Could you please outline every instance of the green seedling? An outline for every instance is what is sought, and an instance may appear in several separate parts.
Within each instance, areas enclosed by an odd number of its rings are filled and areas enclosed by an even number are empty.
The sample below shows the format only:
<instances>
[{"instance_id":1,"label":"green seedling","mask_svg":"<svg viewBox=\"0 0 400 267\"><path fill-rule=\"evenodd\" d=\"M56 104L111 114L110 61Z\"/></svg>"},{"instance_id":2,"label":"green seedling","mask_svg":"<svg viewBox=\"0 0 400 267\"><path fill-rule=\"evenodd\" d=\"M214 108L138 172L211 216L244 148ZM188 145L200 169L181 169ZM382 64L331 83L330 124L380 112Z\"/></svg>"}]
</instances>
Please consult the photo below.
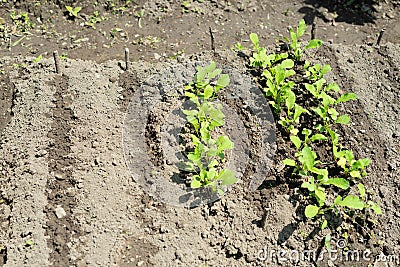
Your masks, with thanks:
<instances>
[{"instance_id":1,"label":"green seedling","mask_svg":"<svg viewBox=\"0 0 400 267\"><path fill-rule=\"evenodd\" d=\"M254 51L253 55L250 59L250 65L253 67L259 67L263 69L268 68L266 67L270 68L274 65L273 64L287 58L289 54L285 53L277 54L273 53L271 54L267 54L267 50L263 47L261 47L260 48L258 35L254 33L250 33L250 39L253 45Z\"/></svg>"},{"instance_id":2,"label":"green seedling","mask_svg":"<svg viewBox=\"0 0 400 267\"><path fill-rule=\"evenodd\" d=\"M181 5L182 7L182 13L189 13L190 11L191 4L187 1L183 1Z\"/></svg>"},{"instance_id":3,"label":"green seedling","mask_svg":"<svg viewBox=\"0 0 400 267\"><path fill-rule=\"evenodd\" d=\"M351 221L356 222L355 218L369 210L378 215L382 213L378 204L370 200L364 186L359 180L367 175L365 168L371 163L369 159L355 159L353 152L345 148L340 144L338 135L334 129L339 125L349 124L351 116L339 114L335 107L340 104L358 98L354 93L346 93L336 96L340 91L339 86L335 83L328 84L324 76L331 71L330 65L312 64L307 60L302 61L303 54L306 49L317 48L323 43L319 40L312 40L303 47L299 39L305 34L306 26L303 19L295 30L289 29L291 39L287 38L289 53L276 54L272 53L268 54L266 49L260 46L258 37L254 32L249 36L253 46L253 52L249 62L251 66L262 73L259 78L260 84L265 85L263 89L274 111L279 118L278 122L290 137L290 141L297 151L284 160L283 164L291 168L293 176L301 180L301 190L305 195L305 207L304 214L307 219L319 221L321 230L329 227L333 231L343 231L332 219L332 215L342 218L351 218ZM315 148L321 144L328 146L332 145L332 155L328 162L318 154ZM298 102L297 95L299 91L310 98L301 106ZM330 249L331 234L326 234L325 239L325 246ZM356 184L359 194L349 194ZM306 126L307 121L313 121L311 128ZM348 231L341 234L344 238L348 238ZM302 119L306 115L306 119Z\"/></svg>"},{"instance_id":4,"label":"green seedling","mask_svg":"<svg viewBox=\"0 0 400 267\"><path fill-rule=\"evenodd\" d=\"M66 10L67 10L70 17L74 19L78 17L78 13L81 11L82 7L78 7L80 6L74 8L70 6L65 6Z\"/></svg>"},{"instance_id":5,"label":"green seedling","mask_svg":"<svg viewBox=\"0 0 400 267\"><path fill-rule=\"evenodd\" d=\"M232 51L237 51L239 52L244 50L245 49L245 45L244 47L240 42L238 42L234 44L231 48Z\"/></svg>"},{"instance_id":6,"label":"green seedling","mask_svg":"<svg viewBox=\"0 0 400 267\"><path fill-rule=\"evenodd\" d=\"M12 11L10 14L10 18L11 18L14 24L21 33L25 33L30 31L29 30L34 28L35 26L35 25L29 18L28 13L24 12L18 13L15 12L17 11Z\"/></svg>"},{"instance_id":7,"label":"green seedling","mask_svg":"<svg viewBox=\"0 0 400 267\"><path fill-rule=\"evenodd\" d=\"M99 16L99 13L96 9L96 12L95 10L91 16L90 15L89 21L85 22L85 25L92 27L94 29L96 29L96 24L107 19L107 18L103 16Z\"/></svg>"},{"instance_id":8,"label":"green seedling","mask_svg":"<svg viewBox=\"0 0 400 267\"><path fill-rule=\"evenodd\" d=\"M308 77L311 81L315 81L314 82L323 78L323 76L331 71L331 66L328 64L326 64L322 66L319 64L311 65L310 61L306 60L304 65L304 69L306 72L306 77Z\"/></svg>"},{"instance_id":9,"label":"green seedling","mask_svg":"<svg viewBox=\"0 0 400 267\"><path fill-rule=\"evenodd\" d=\"M138 19L138 24L139 28L142 28L141 22L142 20L143 15L144 17L144 9L143 9L140 11L135 13L135 17Z\"/></svg>"},{"instance_id":10,"label":"green seedling","mask_svg":"<svg viewBox=\"0 0 400 267\"><path fill-rule=\"evenodd\" d=\"M306 29L306 25L304 19L302 19L299 23L295 31L291 28L289 29L290 39L288 38L284 38L286 42L287 42L290 49L290 54L295 60L300 61L305 50L310 49L317 48L321 46L322 45L322 41L317 39L313 39L309 41L307 45L306 45L303 49L299 40L305 33Z\"/></svg>"},{"instance_id":11,"label":"green seedling","mask_svg":"<svg viewBox=\"0 0 400 267\"><path fill-rule=\"evenodd\" d=\"M33 58L33 63L36 63L41 61L42 59L42 54L39 55L39 56L34 59Z\"/></svg>"},{"instance_id":12,"label":"green seedling","mask_svg":"<svg viewBox=\"0 0 400 267\"><path fill-rule=\"evenodd\" d=\"M286 101L289 97L293 98L294 94L292 93L292 89L295 85L295 81L288 81L287 79L295 74L295 71L292 69L294 65L294 61L290 59L286 59L277 65L265 70L262 74L266 79L267 87L266 91L267 96L272 97L273 101L270 101L270 103L278 114L285 103L286 105ZM293 102L293 100L291 99L288 101Z\"/></svg>"},{"instance_id":13,"label":"green seedling","mask_svg":"<svg viewBox=\"0 0 400 267\"><path fill-rule=\"evenodd\" d=\"M219 170L218 165L225 161L225 151L234 148L233 142L225 135L219 136L215 139L211 136L216 127L224 126L225 120L225 116L222 111L222 105L213 101L217 97L218 91L225 87L229 84L229 76L225 74L221 74L221 69L216 69L216 63L212 62L211 64L203 68L199 66L193 80L194 81L185 87L185 94L194 105L195 103L196 109L187 110L183 110L188 122L192 125L195 133L190 135L194 147L193 151L188 153L188 158L189 162L186 163L186 170L194 173L191 183L191 188L198 188L203 186L207 186L211 188L213 192L218 192L221 196L224 192L220 187L234 184L237 180L233 171L227 169ZM217 75L219 78L215 81Z\"/></svg>"},{"instance_id":14,"label":"green seedling","mask_svg":"<svg viewBox=\"0 0 400 267\"><path fill-rule=\"evenodd\" d=\"M339 136L335 131L328 129L328 131L331 137L332 143L332 150L334 158L337 160L337 165L341 167L346 175L351 177L360 179L367 175L365 169L370 163L370 159L366 158L355 160L354 154L351 150L343 149L342 148L339 143Z\"/></svg>"},{"instance_id":15,"label":"green seedling","mask_svg":"<svg viewBox=\"0 0 400 267\"><path fill-rule=\"evenodd\" d=\"M29 239L25 241L25 246L32 248L33 248L33 247L35 244L36 243L32 240Z\"/></svg>"}]
</instances>

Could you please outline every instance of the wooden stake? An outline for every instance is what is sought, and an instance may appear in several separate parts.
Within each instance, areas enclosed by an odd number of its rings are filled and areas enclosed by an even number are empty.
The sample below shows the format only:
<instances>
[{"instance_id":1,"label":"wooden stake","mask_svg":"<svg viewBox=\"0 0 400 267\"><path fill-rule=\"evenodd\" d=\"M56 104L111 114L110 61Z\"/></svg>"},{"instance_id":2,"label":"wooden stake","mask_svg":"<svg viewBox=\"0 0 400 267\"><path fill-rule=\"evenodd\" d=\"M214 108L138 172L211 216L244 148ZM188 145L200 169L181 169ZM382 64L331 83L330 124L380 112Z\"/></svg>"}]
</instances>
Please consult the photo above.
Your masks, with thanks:
<instances>
[{"instance_id":1,"label":"wooden stake","mask_svg":"<svg viewBox=\"0 0 400 267\"><path fill-rule=\"evenodd\" d=\"M129 70L130 66L129 53L129 48L125 48L125 69L126 71Z\"/></svg>"},{"instance_id":2,"label":"wooden stake","mask_svg":"<svg viewBox=\"0 0 400 267\"><path fill-rule=\"evenodd\" d=\"M59 55L57 50L56 49L53 53L54 61L55 61L55 65L56 73L58 74L62 74L60 59Z\"/></svg>"},{"instance_id":3,"label":"wooden stake","mask_svg":"<svg viewBox=\"0 0 400 267\"><path fill-rule=\"evenodd\" d=\"M316 24L317 23L313 22L311 32L311 39L315 39L316 37Z\"/></svg>"},{"instance_id":4,"label":"wooden stake","mask_svg":"<svg viewBox=\"0 0 400 267\"><path fill-rule=\"evenodd\" d=\"M383 28L380 32L378 37L376 45L379 46L383 35L385 31L385 28Z\"/></svg>"},{"instance_id":5,"label":"wooden stake","mask_svg":"<svg viewBox=\"0 0 400 267\"><path fill-rule=\"evenodd\" d=\"M209 31L211 39L211 49L215 54L215 46L213 33L211 27L209 27Z\"/></svg>"}]
</instances>

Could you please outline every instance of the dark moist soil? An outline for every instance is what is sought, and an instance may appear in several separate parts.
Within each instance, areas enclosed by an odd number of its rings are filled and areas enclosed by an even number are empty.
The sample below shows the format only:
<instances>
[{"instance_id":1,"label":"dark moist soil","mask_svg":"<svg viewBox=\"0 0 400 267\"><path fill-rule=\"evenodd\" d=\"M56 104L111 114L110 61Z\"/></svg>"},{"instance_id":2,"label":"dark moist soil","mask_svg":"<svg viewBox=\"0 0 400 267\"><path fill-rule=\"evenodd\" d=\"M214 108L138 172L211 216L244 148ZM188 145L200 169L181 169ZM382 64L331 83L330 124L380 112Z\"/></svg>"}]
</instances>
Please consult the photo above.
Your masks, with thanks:
<instances>
[{"instance_id":1,"label":"dark moist soil","mask_svg":"<svg viewBox=\"0 0 400 267\"><path fill-rule=\"evenodd\" d=\"M74 119L73 113L69 106L71 105L74 97L73 93L68 91L68 76L56 76L53 80L49 82L49 86L56 88L54 103L51 116L55 119L48 136L52 140L49 147L48 152L49 171L53 178L48 180L47 187L48 193L48 204L45 211L48 217L46 234L50 237L48 241L49 246L52 250L51 259L52 264L57 266L65 264L70 251L67 245L71 237L80 236L84 233L76 223L76 219L72 216L72 210L76 204L75 193L69 189L75 186L77 182L72 178L72 173L75 167L75 159L70 157L71 149L71 141L69 135L71 128L71 124ZM62 206L67 216L58 218L54 210ZM71 260L68 264L72 264Z\"/></svg>"},{"instance_id":2,"label":"dark moist soil","mask_svg":"<svg viewBox=\"0 0 400 267\"><path fill-rule=\"evenodd\" d=\"M53 50L68 58L63 64L70 64L69 59L91 60L99 63L114 59L123 60L125 47L129 48L131 61L145 60L124 73L124 64L119 63L119 74L110 74L108 85L119 84L118 97L107 103L108 107L117 107L94 112L98 119L109 119L117 114L125 111L134 92L150 75L163 70L157 62L205 59L246 71L250 74L244 54L233 55L228 50L238 41L248 46L249 33L259 33L261 44L273 51L282 36L287 36L287 27L296 25L302 17L308 25L316 23L316 37L331 45L323 46L312 56L315 61L330 64L332 68L332 78L344 92L356 90L362 99L344 104L341 111L352 116L351 127L338 127L343 145L354 151L356 158L369 157L371 161L364 183L368 188L373 188L381 202L384 212L374 230L356 227L349 240L353 249L371 249L372 253L398 254L400 230L398 222L398 207L399 136L395 113L399 102L399 54L393 54L392 44L398 47L400 38L400 1L282 1L275 3L257 0L243 1L187 1L192 5L188 8L182 7L182 1L133 1L125 7L125 1L99 1L96 7L92 1L9 1L0 4L0 57L9 58L0 64L0 133L8 128L18 130L18 121L11 124L17 105L19 110L29 103L19 103L22 93L17 91L15 85L42 68L48 75L52 66L48 61L34 65L29 57L51 58ZM78 202L88 191L81 190L74 172L86 161L72 157L72 138L91 139L94 135L89 128L86 134L70 136L81 128L90 127L95 128L101 121L79 126L77 114L69 107L76 99L89 97L84 90L78 96L69 89L71 77L65 75L52 78L47 85L55 90L51 106L47 107L52 123L47 136L50 140L45 152L25 151L18 144L6 151L8 136L2 136L1 142L4 153L0 161L0 266L23 265L22 255L31 260L30 264L39 266L42 258L49 258L48 262L56 266L97 266L101 264L123 266L198 266L204 262L212 266L262 266L267 263L257 260L257 253L266 243L272 248L296 249L301 250L321 245L320 233L313 232L313 227L303 225L302 196L295 189L300 182L290 177L290 170L277 164L293 149L284 142L287 138L277 129L277 141L276 168L256 191L249 192L246 185L236 186L226 198L207 206L189 211L172 208L156 201L133 184L123 186L130 197L119 216L125 216L136 232L130 234L122 228L111 239L124 235L124 242L101 239L82 241L80 247L72 247L89 235L114 231L115 225L100 226L91 213L99 210ZM16 178L25 178L36 174L24 166L46 156L49 175L45 189L47 205L43 208L46 245L36 244L37 248L47 247L48 252L33 250L24 242L28 239L40 239L37 232L30 232L30 225L25 232L10 232L13 223L18 223L15 205L19 200L9 192L19 188L19 183L9 184ZM260 136L249 112L239 100L224 100L239 116L245 125L247 135L251 137L250 156L256 162ZM10 18L11 11L26 12L35 26L23 33ZM88 251L96 242L99 247L104 243L114 248L103 253L102 258L90 259L92 255ZM117 126L99 130L103 139L120 134ZM78 18L69 18L64 5L81 6ZM105 18L93 27L84 25L95 11ZM96 157L88 175L108 166ZM381 96L370 100L367 95L375 93L375 88L362 88L361 82L378 89ZM205 55L200 52L211 50L210 27L215 41L215 53ZM92 74L100 71L84 61L82 69ZM68 215L58 219L54 211L59 205ZM102 213L111 213L120 203L108 201L111 210L103 209ZM114 192L109 184L101 193L112 197ZM254 171L249 164L243 177L250 177ZM361 79L357 73L368 73L372 79ZM376 46L379 32L383 32L380 46ZM148 127L153 128L157 126L149 116ZM158 136L148 136L149 147ZM117 177L127 168L122 162ZM351 266L351 262L340 262L337 266ZM109 166L120 166L109 157L110 162ZM81 150L101 149L92 145ZM381 131L393 130L389 137ZM144 10L140 23L137 13ZM389 125L385 124L388 117L393 118ZM109 150L119 151L117 145ZM333 266L325 261L322 266Z\"/></svg>"}]
</instances>

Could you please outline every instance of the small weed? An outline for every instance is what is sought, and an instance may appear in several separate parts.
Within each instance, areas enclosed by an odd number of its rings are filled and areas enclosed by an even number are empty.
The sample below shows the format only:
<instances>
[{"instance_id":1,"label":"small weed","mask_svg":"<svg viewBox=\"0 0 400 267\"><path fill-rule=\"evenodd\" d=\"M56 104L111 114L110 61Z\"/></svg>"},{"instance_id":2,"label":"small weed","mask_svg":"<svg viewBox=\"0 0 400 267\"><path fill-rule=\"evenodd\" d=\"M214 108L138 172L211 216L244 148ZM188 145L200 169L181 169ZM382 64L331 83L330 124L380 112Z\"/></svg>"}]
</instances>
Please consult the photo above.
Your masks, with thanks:
<instances>
[{"instance_id":1,"label":"small weed","mask_svg":"<svg viewBox=\"0 0 400 267\"><path fill-rule=\"evenodd\" d=\"M20 33L24 33L29 32L29 30L34 28L35 24L29 19L28 13L24 12L18 13L16 11L12 11L10 14L10 17Z\"/></svg>"},{"instance_id":2,"label":"small weed","mask_svg":"<svg viewBox=\"0 0 400 267\"><path fill-rule=\"evenodd\" d=\"M66 61L67 59L67 55L66 54L62 54L59 56L61 60Z\"/></svg>"},{"instance_id":3,"label":"small weed","mask_svg":"<svg viewBox=\"0 0 400 267\"><path fill-rule=\"evenodd\" d=\"M124 13L128 8L131 3L131 0L119 1L111 0L107 0L104 5L105 5L105 9L112 12L112 14Z\"/></svg>"},{"instance_id":4,"label":"small weed","mask_svg":"<svg viewBox=\"0 0 400 267\"><path fill-rule=\"evenodd\" d=\"M205 1L201 1L197 0L196 3L193 3L193 1L183 1L181 5L182 7L182 13L187 13L192 12L198 14L204 14L204 11L197 3L202 3Z\"/></svg>"},{"instance_id":5,"label":"small weed","mask_svg":"<svg viewBox=\"0 0 400 267\"><path fill-rule=\"evenodd\" d=\"M107 20L107 17L103 16L100 16L98 11L94 11L92 15L90 16L89 21L87 21L86 20L85 25L92 27L94 29L96 29L96 24L102 21Z\"/></svg>"},{"instance_id":6,"label":"small weed","mask_svg":"<svg viewBox=\"0 0 400 267\"><path fill-rule=\"evenodd\" d=\"M143 9L140 11L135 13L135 17L138 19L138 24L139 28L142 28L141 22L142 20L143 15L144 17L144 9Z\"/></svg>"},{"instance_id":7,"label":"small weed","mask_svg":"<svg viewBox=\"0 0 400 267\"><path fill-rule=\"evenodd\" d=\"M81 11L82 7L74 7L74 8L70 6L65 6L65 7L68 12L69 17L73 19L78 18L78 13Z\"/></svg>"},{"instance_id":8,"label":"small weed","mask_svg":"<svg viewBox=\"0 0 400 267\"><path fill-rule=\"evenodd\" d=\"M36 243L32 240L29 239L25 241L25 246L28 247L33 248L33 247L35 244Z\"/></svg>"},{"instance_id":9,"label":"small weed","mask_svg":"<svg viewBox=\"0 0 400 267\"><path fill-rule=\"evenodd\" d=\"M137 39L132 41L132 44L135 45L140 45L149 46L153 48L156 48L156 44L162 41L161 40L159 37L149 35L144 37L140 37Z\"/></svg>"},{"instance_id":10,"label":"small weed","mask_svg":"<svg viewBox=\"0 0 400 267\"><path fill-rule=\"evenodd\" d=\"M34 59L33 58L33 63L36 63L41 61L42 59L42 54L39 55L39 56Z\"/></svg>"}]
</instances>

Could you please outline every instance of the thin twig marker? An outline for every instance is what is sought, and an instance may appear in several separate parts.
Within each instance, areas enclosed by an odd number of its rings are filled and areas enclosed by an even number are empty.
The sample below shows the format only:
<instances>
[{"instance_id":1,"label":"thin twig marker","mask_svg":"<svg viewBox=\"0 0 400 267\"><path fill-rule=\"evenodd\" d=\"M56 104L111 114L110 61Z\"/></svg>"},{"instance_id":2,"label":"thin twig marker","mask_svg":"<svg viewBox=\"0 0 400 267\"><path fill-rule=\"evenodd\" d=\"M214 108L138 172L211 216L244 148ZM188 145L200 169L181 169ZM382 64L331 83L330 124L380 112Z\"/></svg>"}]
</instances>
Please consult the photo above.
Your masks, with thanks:
<instances>
[{"instance_id":1,"label":"thin twig marker","mask_svg":"<svg viewBox=\"0 0 400 267\"><path fill-rule=\"evenodd\" d=\"M211 49L215 54L215 46L213 33L211 27L209 27L209 31L211 39Z\"/></svg>"},{"instance_id":2,"label":"thin twig marker","mask_svg":"<svg viewBox=\"0 0 400 267\"><path fill-rule=\"evenodd\" d=\"M125 48L125 69L126 71L129 70L130 66L129 53L129 48Z\"/></svg>"},{"instance_id":3,"label":"thin twig marker","mask_svg":"<svg viewBox=\"0 0 400 267\"><path fill-rule=\"evenodd\" d=\"M56 73L58 74L62 74L61 67L60 58L57 50L56 49L53 53L54 61L55 61L55 65Z\"/></svg>"},{"instance_id":4,"label":"thin twig marker","mask_svg":"<svg viewBox=\"0 0 400 267\"><path fill-rule=\"evenodd\" d=\"M311 32L311 38L312 40L316 38L316 24L317 23L313 22Z\"/></svg>"},{"instance_id":5,"label":"thin twig marker","mask_svg":"<svg viewBox=\"0 0 400 267\"><path fill-rule=\"evenodd\" d=\"M383 28L380 32L378 36L378 37L376 45L379 46L383 35L385 31L385 28Z\"/></svg>"}]
</instances>

